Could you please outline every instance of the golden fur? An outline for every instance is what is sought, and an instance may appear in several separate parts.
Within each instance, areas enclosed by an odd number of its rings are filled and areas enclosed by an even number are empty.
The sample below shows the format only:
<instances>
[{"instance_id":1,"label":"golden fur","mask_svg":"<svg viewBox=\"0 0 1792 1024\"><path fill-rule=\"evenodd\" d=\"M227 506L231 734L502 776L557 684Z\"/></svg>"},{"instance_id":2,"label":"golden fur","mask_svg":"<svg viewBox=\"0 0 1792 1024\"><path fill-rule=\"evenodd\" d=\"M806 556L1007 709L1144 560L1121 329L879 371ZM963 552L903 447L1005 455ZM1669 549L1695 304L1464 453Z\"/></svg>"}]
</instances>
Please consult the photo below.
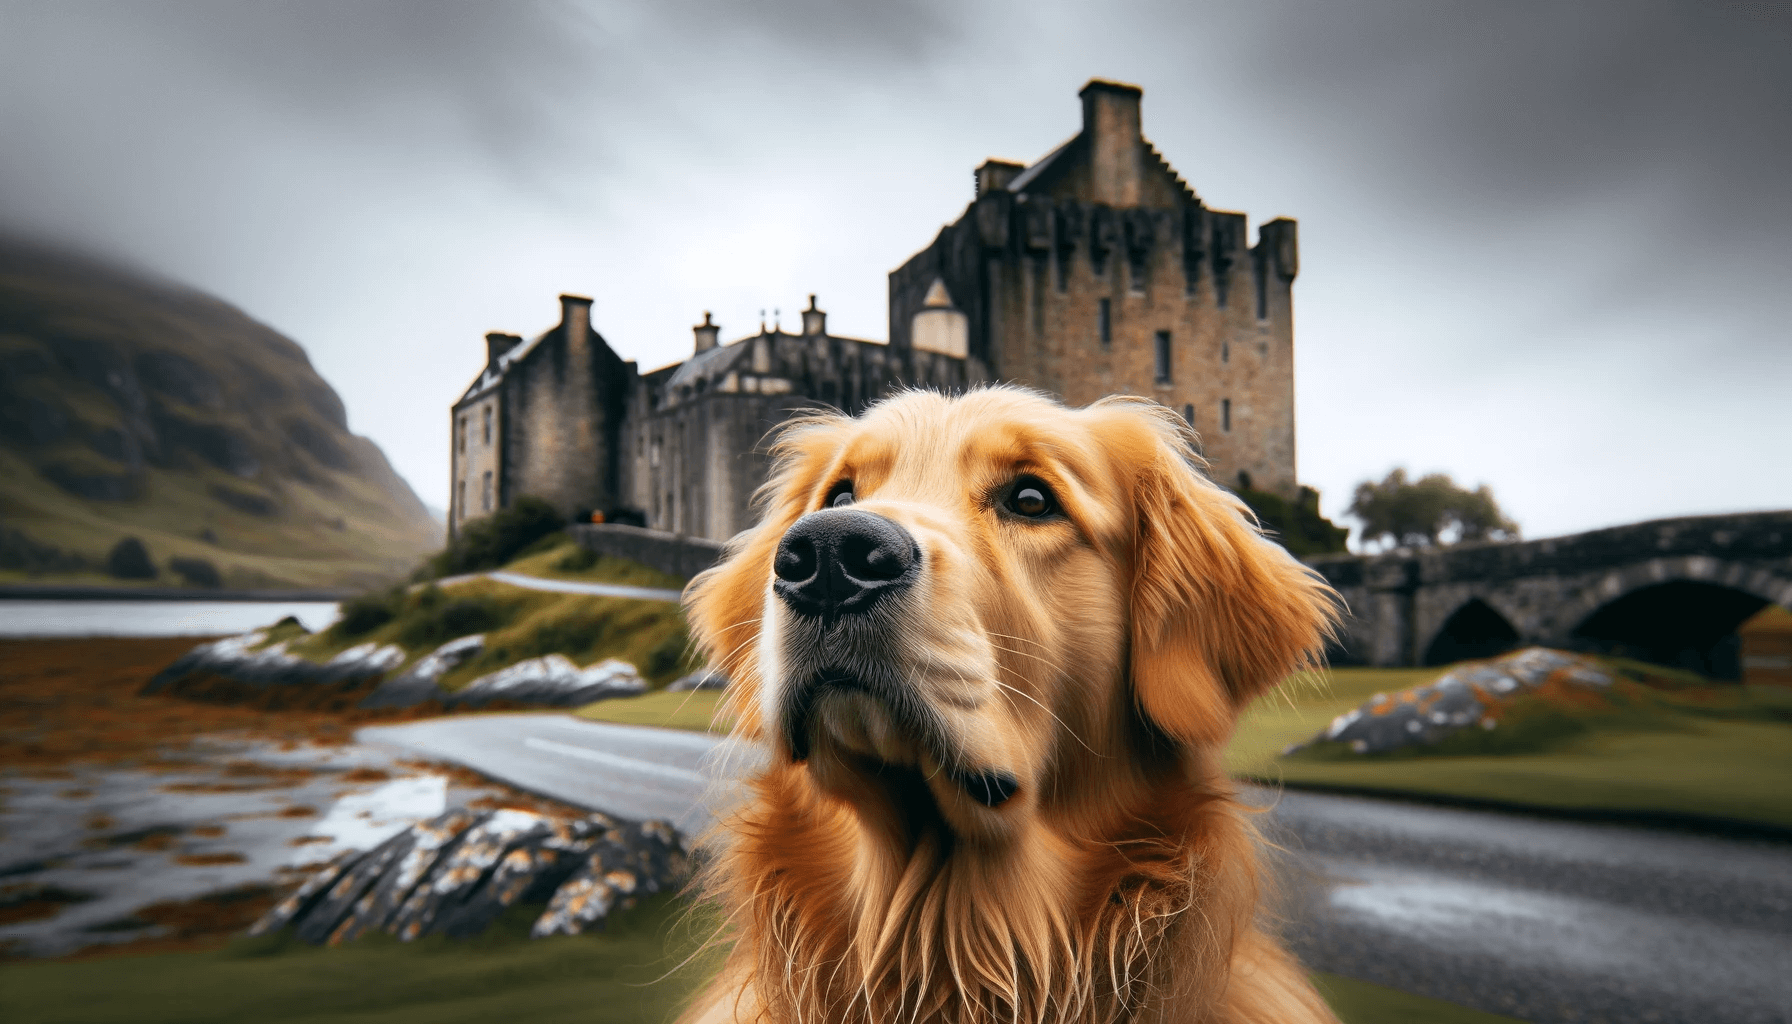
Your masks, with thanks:
<instances>
[{"instance_id":1,"label":"golden fur","mask_svg":"<svg viewBox=\"0 0 1792 1024\"><path fill-rule=\"evenodd\" d=\"M686 602L698 645L731 679L726 699L739 735L765 745L771 761L749 781L750 799L716 830L704 886L725 912L735 945L719 977L686 1013L686 1021L987 1023L992 1022L1333 1022L1298 966L1260 926L1257 838L1219 759L1238 712L1250 700L1319 656L1335 618L1332 592L1254 526L1244 505L1196 471L1190 431L1170 412L1144 399L1111 398L1077 411L1020 388L992 387L957 397L905 392L853 419L830 415L799 420L781 433L761 524L733 540L725 560L692 582ZM881 627L851 634L831 656L864 659L892 672L940 726L937 739L924 743L886 703L857 691L818 697L807 759L798 762L777 724L791 662L809 656L769 583L780 538L847 480L858 508L906 527L922 551L921 576ZM1049 483L1064 514L1037 522L1004 511L998 496L1022 473ZM970 798L953 778L994 767L1019 783L1011 799L992 808Z\"/></svg>"}]
</instances>

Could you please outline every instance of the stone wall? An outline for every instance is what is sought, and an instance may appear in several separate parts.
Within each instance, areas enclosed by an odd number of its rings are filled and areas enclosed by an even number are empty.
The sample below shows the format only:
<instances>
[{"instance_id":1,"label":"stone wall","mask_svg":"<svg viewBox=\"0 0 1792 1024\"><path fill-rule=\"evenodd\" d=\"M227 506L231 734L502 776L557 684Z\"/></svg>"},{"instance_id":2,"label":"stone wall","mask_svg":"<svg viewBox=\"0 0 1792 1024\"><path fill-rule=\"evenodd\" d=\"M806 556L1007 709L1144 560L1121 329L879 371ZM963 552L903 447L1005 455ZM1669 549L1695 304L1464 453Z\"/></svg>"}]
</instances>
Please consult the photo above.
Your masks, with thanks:
<instances>
[{"instance_id":1,"label":"stone wall","mask_svg":"<svg viewBox=\"0 0 1792 1024\"><path fill-rule=\"evenodd\" d=\"M803 315L810 333L796 335L770 329L720 348L702 348L692 357L691 370L657 371L642 377L634 392L634 409L622 435L624 504L642 513L651 528L723 541L754 522L752 499L770 471L769 439L777 427L802 410L832 408L854 415L899 387L917 384L945 389L962 388L966 383L965 361L927 352L902 354L883 344L826 334L824 313L812 308Z\"/></svg>"},{"instance_id":2,"label":"stone wall","mask_svg":"<svg viewBox=\"0 0 1792 1024\"><path fill-rule=\"evenodd\" d=\"M619 468L616 458L634 367L620 359L590 326L590 299L562 295L562 322L526 356L511 365L502 383L504 416L501 503L506 506L523 494L542 496L564 515L616 508L620 497Z\"/></svg>"},{"instance_id":3,"label":"stone wall","mask_svg":"<svg viewBox=\"0 0 1792 1024\"><path fill-rule=\"evenodd\" d=\"M666 573L688 579L714 564L720 557L724 545L704 538L681 535L617 524L575 524L568 529L581 546L600 555L628 559Z\"/></svg>"},{"instance_id":4,"label":"stone wall","mask_svg":"<svg viewBox=\"0 0 1792 1024\"><path fill-rule=\"evenodd\" d=\"M499 454L502 450L503 427L502 392L495 389L471 403L452 410L451 439L454 446L451 457L451 489L449 515L451 525L457 529L469 521L489 514L499 508L502 476Z\"/></svg>"}]
</instances>

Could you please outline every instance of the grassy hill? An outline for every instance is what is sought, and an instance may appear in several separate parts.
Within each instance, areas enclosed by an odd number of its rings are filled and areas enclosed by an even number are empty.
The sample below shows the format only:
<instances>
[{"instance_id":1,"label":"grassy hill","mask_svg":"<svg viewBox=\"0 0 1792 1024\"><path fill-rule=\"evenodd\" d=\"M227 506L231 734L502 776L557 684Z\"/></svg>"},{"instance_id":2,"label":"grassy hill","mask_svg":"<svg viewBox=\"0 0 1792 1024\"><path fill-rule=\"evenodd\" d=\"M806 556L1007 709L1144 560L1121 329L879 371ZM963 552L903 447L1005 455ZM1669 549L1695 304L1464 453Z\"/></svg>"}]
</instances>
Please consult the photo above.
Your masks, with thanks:
<instances>
[{"instance_id":1,"label":"grassy hill","mask_svg":"<svg viewBox=\"0 0 1792 1024\"><path fill-rule=\"evenodd\" d=\"M125 536L143 541L160 585L179 584L184 577L168 568L172 558L210 563L227 587L364 586L401 576L441 540L441 529L373 442L348 432L343 405L298 344L215 298L87 259L0 237L0 581L121 582L107 574L107 554Z\"/></svg>"}]
</instances>

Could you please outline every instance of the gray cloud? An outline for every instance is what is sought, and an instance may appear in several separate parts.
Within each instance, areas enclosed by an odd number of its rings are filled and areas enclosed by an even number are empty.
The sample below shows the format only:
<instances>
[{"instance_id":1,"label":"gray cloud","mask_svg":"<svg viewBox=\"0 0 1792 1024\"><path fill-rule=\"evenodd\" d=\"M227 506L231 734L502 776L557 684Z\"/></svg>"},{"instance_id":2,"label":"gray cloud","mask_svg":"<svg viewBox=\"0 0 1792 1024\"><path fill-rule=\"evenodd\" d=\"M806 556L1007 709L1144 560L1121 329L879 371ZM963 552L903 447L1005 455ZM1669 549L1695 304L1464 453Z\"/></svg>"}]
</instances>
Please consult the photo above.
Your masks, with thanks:
<instances>
[{"instance_id":1,"label":"gray cloud","mask_svg":"<svg viewBox=\"0 0 1792 1024\"><path fill-rule=\"evenodd\" d=\"M445 404L477 367L480 332L544 328L557 290L594 292L600 325L624 353L651 365L681 356L700 310L713 307L730 331L751 328L757 311L820 291L842 330L882 336L884 275L964 207L971 168L987 156L1036 159L1077 129L1076 89L1091 75L1135 80L1146 87L1146 131L1203 197L1222 207L1301 218L1304 274L1297 288L1303 471L1336 505L1354 481L1400 462L1491 481L1535 533L1679 511L1785 503L1789 466L1761 441L1792 427L1768 386L1792 378L1784 282L1792 268L1792 199L1780 183L1792 146L1787 17L1771 5L1348 2L1215 5L709 3L153 2L0 3L0 224L123 255L222 294L297 337L344 395L356 427L379 440L427 498L445 489ZM1689 496L1660 465L1698 461L1722 481Z\"/></svg>"}]
</instances>

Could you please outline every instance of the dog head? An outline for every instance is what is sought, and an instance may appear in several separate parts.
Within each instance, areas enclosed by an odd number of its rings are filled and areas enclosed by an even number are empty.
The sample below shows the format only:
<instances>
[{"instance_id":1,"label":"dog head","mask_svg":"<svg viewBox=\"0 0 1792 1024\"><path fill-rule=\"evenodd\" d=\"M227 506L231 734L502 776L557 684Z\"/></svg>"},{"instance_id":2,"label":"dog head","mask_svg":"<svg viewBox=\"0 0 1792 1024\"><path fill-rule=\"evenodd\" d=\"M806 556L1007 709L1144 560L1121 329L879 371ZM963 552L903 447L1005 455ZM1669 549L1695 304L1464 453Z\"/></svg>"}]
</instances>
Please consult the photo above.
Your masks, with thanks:
<instances>
[{"instance_id":1,"label":"dog head","mask_svg":"<svg viewBox=\"0 0 1792 1024\"><path fill-rule=\"evenodd\" d=\"M761 524L735 539L725 560L693 581L686 601L697 642L731 680L728 698L740 731L771 748L774 769L802 773L819 794L851 804L863 819L900 823L931 814L961 836L999 839L1032 817L1103 799L1103 792L1223 745L1242 705L1319 654L1334 616L1332 595L1317 578L1259 532L1242 504L1199 472L1186 426L1147 399L1113 398L1076 411L1021 388L993 387L954 397L916 390L886 400L855 419L828 415L798 421L781 433Z\"/></svg>"}]
</instances>

